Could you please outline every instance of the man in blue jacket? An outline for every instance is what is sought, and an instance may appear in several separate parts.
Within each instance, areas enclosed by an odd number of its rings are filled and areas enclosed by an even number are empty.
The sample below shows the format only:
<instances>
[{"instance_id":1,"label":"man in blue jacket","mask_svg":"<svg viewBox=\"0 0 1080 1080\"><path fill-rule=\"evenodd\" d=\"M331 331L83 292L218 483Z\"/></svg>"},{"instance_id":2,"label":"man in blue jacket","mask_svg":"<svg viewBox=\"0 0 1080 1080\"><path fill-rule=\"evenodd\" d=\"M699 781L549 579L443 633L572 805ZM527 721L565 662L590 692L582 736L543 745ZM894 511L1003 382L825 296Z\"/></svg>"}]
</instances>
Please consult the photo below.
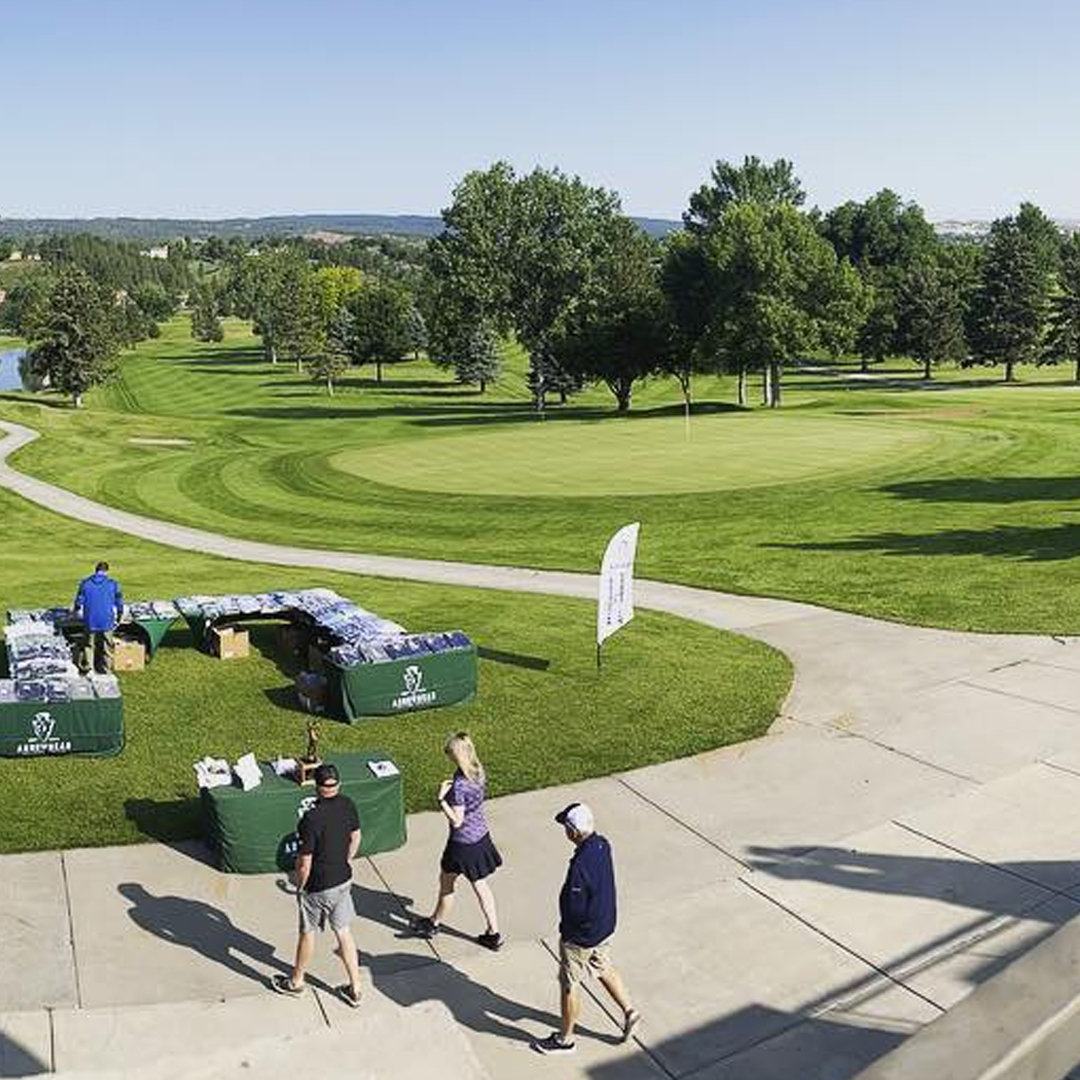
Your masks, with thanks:
<instances>
[{"instance_id":1,"label":"man in blue jacket","mask_svg":"<svg viewBox=\"0 0 1080 1080\"><path fill-rule=\"evenodd\" d=\"M120 584L108 576L109 564L103 561L97 564L94 574L82 580L79 586L73 607L76 615L85 623L87 635L84 647L80 652L78 663L80 670L84 675L90 673L91 663L96 673L105 674L111 670L113 651L113 632L123 615L123 599Z\"/></svg>"},{"instance_id":2,"label":"man in blue jacket","mask_svg":"<svg viewBox=\"0 0 1080 1080\"><path fill-rule=\"evenodd\" d=\"M560 950L561 1026L559 1031L533 1043L533 1048L543 1054L570 1054L576 1049L573 1034L580 1012L580 985L588 973L595 975L623 1012L622 1039L628 1041L641 1021L641 1015L633 1006L621 977L611 962L609 941L616 927L616 891L610 843L596 832L592 811L585 803L573 803L554 817L575 847L560 895Z\"/></svg>"}]
</instances>

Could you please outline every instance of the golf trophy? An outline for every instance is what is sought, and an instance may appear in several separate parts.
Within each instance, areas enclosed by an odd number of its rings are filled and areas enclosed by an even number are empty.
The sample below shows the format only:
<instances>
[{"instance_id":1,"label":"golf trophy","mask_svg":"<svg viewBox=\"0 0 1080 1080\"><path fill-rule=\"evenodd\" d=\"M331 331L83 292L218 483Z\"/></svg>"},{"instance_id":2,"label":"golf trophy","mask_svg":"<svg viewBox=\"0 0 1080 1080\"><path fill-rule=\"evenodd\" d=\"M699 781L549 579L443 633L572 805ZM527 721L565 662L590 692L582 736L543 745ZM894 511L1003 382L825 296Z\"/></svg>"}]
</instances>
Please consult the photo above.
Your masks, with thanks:
<instances>
[{"instance_id":1,"label":"golf trophy","mask_svg":"<svg viewBox=\"0 0 1080 1080\"><path fill-rule=\"evenodd\" d=\"M302 785L314 784L314 774L321 761L318 752L318 745L320 734L319 721L313 717L307 720L307 746L304 754L299 760L296 774L298 782Z\"/></svg>"}]
</instances>

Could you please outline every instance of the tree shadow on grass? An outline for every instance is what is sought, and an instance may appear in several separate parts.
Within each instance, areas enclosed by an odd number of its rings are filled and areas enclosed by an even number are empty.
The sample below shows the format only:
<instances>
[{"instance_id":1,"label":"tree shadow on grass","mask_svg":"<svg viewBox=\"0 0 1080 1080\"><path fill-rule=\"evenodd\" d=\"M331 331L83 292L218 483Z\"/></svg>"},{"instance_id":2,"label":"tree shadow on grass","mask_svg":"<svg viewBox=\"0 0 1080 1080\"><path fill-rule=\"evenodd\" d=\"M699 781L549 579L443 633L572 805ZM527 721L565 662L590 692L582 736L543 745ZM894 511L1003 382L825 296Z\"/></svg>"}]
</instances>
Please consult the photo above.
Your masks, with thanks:
<instances>
[{"instance_id":1,"label":"tree shadow on grass","mask_svg":"<svg viewBox=\"0 0 1080 1080\"><path fill-rule=\"evenodd\" d=\"M1012 477L990 478L954 478L935 480L902 482L883 486L879 490L895 498L931 502L952 502L1002 504L1033 501L1074 501L1080 498L1080 476L1074 477Z\"/></svg>"},{"instance_id":2,"label":"tree shadow on grass","mask_svg":"<svg viewBox=\"0 0 1080 1080\"><path fill-rule=\"evenodd\" d=\"M983 530L950 530L927 534L882 533L834 541L766 544L768 548L821 552L875 552L886 555L911 556L978 556L1032 562L1069 560L1080 556L1080 525L1066 524L1046 527L1000 526Z\"/></svg>"}]
</instances>

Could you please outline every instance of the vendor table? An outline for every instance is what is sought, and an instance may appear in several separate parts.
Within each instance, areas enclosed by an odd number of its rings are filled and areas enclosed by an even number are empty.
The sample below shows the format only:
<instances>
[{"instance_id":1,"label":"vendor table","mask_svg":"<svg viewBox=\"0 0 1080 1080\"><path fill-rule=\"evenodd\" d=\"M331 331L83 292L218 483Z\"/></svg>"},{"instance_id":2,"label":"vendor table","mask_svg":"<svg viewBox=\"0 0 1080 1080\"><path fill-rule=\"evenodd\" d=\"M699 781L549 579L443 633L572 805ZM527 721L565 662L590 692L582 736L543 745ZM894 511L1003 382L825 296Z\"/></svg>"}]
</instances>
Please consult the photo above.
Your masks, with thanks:
<instances>
[{"instance_id":1,"label":"vendor table","mask_svg":"<svg viewBox=\"0 0 1080 1080\"><path fill-rule=\"evenodd\" d=\"M128 620L120 624L120 630L134 630L136 635L147 648L148 657L152 659L155 655L168 631L177 620L173 617L163 618L156 617Z\"/></svg>"},{"instance_id":2,"label":"vendor table","mask_svg":"<svg viewBox=\"0 0 1080 1080\"><path fill-rule=\"evenodd\" d=\"M317 794L313 786L299 786L294 780L279 778L267 764L261 764L262 784L246 793L237 785L203 789L201 795L204 817L205 840L216 853L220 870L237 873L259 873L291 870L298 847L297 827L301 816L313 805ZM390 760L383 752L331 755L325 759L338 767L341 793L353 799L359 813L362 834L360 855L368 855L397 849L405 843L406 833L401 775L377 778L368 767L368 762Z\"/></svg>"},{"instance_id":3,"label":"vendor table","mask_svg":"<svg viewBox=\"0 0 1080 1080\"><path fill-rule=\"evenodd\" d=\"M123 703L121 698L99 698L66 702L6 702L0 705L0 757L28 757L74 755L112 756L120 753L124 745Z\"/></svg>"},{"instance_id":4,"label":"vendor table","mask_svg":"<svg viewBox=\"0 0 1080 1080\"><path fill-rule=\"evenodd\" d=\"M355 664L343 667L327 658L325 665L327 684L326 708L328 715L351 721L367 716L384 716L455 704L470 700L475 694L477 686L477 654L474 646L437 653L425 653L390 661Z\"/></svg>"}]
</instances>

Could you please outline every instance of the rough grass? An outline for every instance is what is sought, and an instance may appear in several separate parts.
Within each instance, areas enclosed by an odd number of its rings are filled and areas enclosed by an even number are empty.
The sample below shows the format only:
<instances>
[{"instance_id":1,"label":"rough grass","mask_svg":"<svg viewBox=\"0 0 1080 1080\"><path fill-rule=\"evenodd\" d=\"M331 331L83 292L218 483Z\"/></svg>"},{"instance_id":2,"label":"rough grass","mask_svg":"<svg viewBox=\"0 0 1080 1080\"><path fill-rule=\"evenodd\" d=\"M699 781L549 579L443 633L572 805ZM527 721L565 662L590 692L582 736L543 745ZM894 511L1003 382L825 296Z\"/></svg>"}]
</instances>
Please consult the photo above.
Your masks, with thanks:
<instances>
[{"instance_id":1,"label":"rough grass","mask_svg":"<svg viewBox=\"0 0 1080 1080\"><path fill-rule=\"evenodd\" d=\"M380 389L365 371L352 376L333 399L285 365L264 365L247 329L234 322L221 346L196 345L180 320L123 363L122 377L83 411L0 402L0 414L43 428L48 437L20 453L19 466L114 505L231 534L326 547L561 568L594 569L607 536L630 519L643 522L638 568L644 575L735 591L785 596L906 621L967 629L1080 632L1080 527L1075 508L1080 488L1080 392L1064 369L1020 369L1021 386L1002 387L998 370L942 371L928 387L913 364L889 363L866 377L850 366L832 365L789 374L782 415L732 410L733 386L719 379L699 379L694 426L710 452L688 457L679 441L679 394L674 384L656 381L637 393L631 418L615 418L607 391L590 390L540 424L529 409L522 358L514 354L502 383L482 396L422 362L390 367ZM603 478L633 458L639 488L692 489L666 494L624 493ZM133 446L130 438L190 438L187 447Z\"/></svg>"},{"instance_id":2,"label":"rough grass","mask_svg":"<svg viewBox=\"0 0 1080 1080\"><path fill-rule=\"evenodd\" d=\"M327 752L366 748L387 750L403 769L408 810L427 808L447 767L440 748L448 732L463 727L473 732L489 767L494 795L557 784L686 755L762 734L775 716L792 677L787 659L765 646L666 616L642 612L607 647L604 670L598 677L594 663L595 606L585 602L370 579L238 563L168 549L62 519L0 491L5 558L0 562L0 609L69 602L77 581L98 557L109 558L130 599L324 584L414 629L464 627L490 656L480 662L480 693L465 706L349 725L324 722L322 744ZM147 671L122 675L128 744L120 757L0 760L4 812L0 817L0 852L179 838L198 834L199 818L192 763L206 754L231 758L252 750L261 758L303 751L306 719L292 704L290 661L275 654L273 625L254 626L251 659L221 662L194 650L186 630L174 630Z\"/></svg>"}]
</instances>

